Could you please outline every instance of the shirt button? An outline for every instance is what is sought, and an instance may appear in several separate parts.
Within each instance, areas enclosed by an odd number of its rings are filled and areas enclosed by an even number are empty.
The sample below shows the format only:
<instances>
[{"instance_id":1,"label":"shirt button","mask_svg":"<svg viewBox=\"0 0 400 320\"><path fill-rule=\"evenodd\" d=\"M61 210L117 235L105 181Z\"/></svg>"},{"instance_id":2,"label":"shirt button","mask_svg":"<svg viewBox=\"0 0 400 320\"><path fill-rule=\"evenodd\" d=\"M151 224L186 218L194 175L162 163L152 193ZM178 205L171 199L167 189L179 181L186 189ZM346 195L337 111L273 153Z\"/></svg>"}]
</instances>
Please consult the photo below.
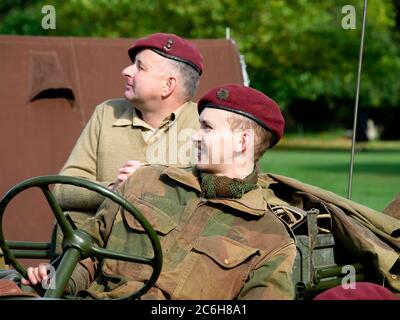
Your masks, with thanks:
<instances>
[{"instance_id":1,"label":"shirt button","mask_svg":"<svg viewBox=\"0 0 400 320\"><path fill-rule=\"evenodd\" d=\"M226 259L224 260L225 264L229 264L230 260L229 262L229 259Z\"/></svg>"}]
</instances>

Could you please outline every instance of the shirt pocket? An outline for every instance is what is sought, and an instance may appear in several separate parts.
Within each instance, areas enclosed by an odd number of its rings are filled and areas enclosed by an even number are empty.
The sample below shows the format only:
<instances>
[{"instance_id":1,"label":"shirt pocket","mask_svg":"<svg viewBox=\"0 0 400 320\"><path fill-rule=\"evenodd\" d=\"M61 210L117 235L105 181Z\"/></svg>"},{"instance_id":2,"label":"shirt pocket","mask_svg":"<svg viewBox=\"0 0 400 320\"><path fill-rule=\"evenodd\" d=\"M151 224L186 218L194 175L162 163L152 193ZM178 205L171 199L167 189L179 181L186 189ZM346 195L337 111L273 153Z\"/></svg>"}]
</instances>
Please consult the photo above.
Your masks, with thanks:
<instances>
[{"instance_id":1,"label":"shirt pocket","mask_svg":"<svg viewBox=\"0 0 400 320\"><path fill-rule=\"evenodd\" d=\"M260 250L245 245L241 243L226 237L220 236L212 236L208 237L200 237L199 241L194 245L194 251L204 254L212 259L222 267L228 269L233 268L243 263L250 257L256 254Z\"/></svg>"},{"instance_id":2,"label":"shirt pocket","mask_svg":"<svg viewBox=\"0 0 400 320\"><path fill-rule=\"evenodd\" d=\"M189 299L234 299L238 294L243 285L246 281L253 262L254 258L259 255L259 249L247 246L229 238L222 236L212 236L208 237L200 237L194 246L185 265L182 275L186 275L184 280L178 288L176 294L176 298Z\"/></svg>"}]
</instances>

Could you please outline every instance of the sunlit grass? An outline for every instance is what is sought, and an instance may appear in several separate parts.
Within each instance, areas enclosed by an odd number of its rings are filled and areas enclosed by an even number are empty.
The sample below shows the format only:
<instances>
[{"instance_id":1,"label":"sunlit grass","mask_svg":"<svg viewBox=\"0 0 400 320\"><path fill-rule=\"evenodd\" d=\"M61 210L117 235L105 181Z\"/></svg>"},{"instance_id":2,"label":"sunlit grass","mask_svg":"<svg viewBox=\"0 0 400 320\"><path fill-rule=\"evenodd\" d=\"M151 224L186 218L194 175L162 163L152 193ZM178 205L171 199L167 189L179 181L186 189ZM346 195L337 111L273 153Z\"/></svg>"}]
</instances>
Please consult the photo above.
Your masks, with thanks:
<instances>
[{"instance_id":1,"label":"sunlit grass","mask_svg":"<svg viewBox=\"0 0 400 320\"><path fill-rule=\"evenodd\" d=\"M264 172L271 172L292 177L307 183L315 185L334 192L342 196L347 197L348 193L348 189L350 158L350 151L312 150L295 149L287 150L276 148L267 152L261 160L261 167ZM383 151L371 151L357 152L355 156L355 162L353 174L352 200L353 200L378 210L383 210L400 190L400 147L398 150L394 149Z\"/></svg>"}]
</instances>

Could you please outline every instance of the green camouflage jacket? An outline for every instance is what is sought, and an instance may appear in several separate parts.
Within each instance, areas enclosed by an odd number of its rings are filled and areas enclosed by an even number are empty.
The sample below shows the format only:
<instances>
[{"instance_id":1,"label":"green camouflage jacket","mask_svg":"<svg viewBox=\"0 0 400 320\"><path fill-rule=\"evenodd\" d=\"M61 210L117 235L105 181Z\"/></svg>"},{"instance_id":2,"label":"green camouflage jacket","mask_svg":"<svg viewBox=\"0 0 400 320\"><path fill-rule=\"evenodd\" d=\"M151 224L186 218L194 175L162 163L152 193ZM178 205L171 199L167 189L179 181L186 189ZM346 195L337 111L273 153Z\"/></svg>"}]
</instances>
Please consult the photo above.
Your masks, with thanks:
<instances>
[{"instance_id":1,"label":"green camouflage jacket","mask_svg":"<svg viewBox=\"0 0 400 320\"><path fill-rule=\"evenodd\" d=\"M205 199L199 197L200 191L199 183L191 168L183 169L161 166L148 166L138 170L130 177L120 190L124 197L138 208L153 226L159 236L163 253L163 265L161 274L155 285L142 299L293 299L294 295L292 280L292 268L296 254L294 241L285 224L266 208L266 201L273 196L271 190L260 188L247 192L241 199ZM95 298L112 298L124 296L140 288L149 277L152 269L148 266L127 262L105 259L97 266L86 260L76 269L72 278L71 286L76 292L88 286L83 292ZM140 231L144 230L131 215L109 200L104 200L96 216L88 220L84 227L96 240L99 246L136 255L153 256L149 239ZM95 279L91 284L89 278Z\"/></svg>"}]
</instances>

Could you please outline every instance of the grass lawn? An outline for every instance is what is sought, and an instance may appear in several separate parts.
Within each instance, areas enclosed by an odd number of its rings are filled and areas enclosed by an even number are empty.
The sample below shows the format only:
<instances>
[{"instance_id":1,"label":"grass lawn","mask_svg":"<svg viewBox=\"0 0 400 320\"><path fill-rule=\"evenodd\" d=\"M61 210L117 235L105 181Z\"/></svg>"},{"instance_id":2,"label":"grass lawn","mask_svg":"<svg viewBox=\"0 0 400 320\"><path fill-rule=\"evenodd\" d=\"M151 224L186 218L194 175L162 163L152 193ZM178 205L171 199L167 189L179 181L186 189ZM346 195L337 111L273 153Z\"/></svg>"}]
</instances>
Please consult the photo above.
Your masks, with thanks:
<instances>
[{"instance_id":1,"label":"grass lawn","mask_svg":"<svg viewBox=\"0 0 400 320\"><path fill-rule=\"evenodd\" d=\"M350 150L337 149L333 151L326 148L307 150L305 148L295 149L278 147L267 152L261 160L261 168L263 172L269 172L284 175L318 186L336 193L347 198L348 190L349 171L350 159ZM383 210L400 190L400 149L394 148L383 149L381 148L367 148L367 151L357 152L355 156L355 163L353 171L353 177L352 200L378 210Z\"/></svg>"}]
</instances>

